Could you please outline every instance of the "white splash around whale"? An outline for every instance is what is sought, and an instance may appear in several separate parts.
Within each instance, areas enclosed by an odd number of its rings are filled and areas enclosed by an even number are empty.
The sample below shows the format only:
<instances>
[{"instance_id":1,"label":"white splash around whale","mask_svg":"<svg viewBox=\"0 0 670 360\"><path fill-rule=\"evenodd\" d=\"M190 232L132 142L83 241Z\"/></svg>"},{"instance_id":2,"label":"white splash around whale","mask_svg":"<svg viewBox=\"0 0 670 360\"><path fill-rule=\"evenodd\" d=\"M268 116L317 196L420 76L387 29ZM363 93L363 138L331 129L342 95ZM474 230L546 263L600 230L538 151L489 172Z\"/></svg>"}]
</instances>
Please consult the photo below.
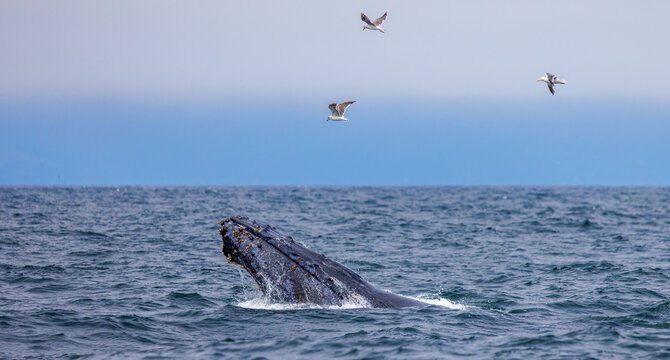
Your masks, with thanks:
<instances>
[{"instance_id":1,"label":"white splash around whale","mask_svg":"<svg viewBox=\"0 0 670 360\"><path fill-rule=\"evenodd\" d=\"M374 307L362 298L344 302L341 306L333 305L329 305L325 306L312 303L291 304L287 303L281 303L262 296L257 298L249 299L239 302L236 306L247 309L279 311L310 310L317 310L321 309L334 310L363 309L373 309ZM409 298L431 305L438 306L453 310L468 310L467 306L462 304L456 303L444 298L435 297L429 294L424 294L416 297L408 296Z\"/></svg>"},{"instance_id":2,"label":"white splash around whale","mask_svg":"<svg viewBox=\"0 0 670 360\"><path fill-rule=\"evenodd\" d=\"M411 298L415 300L420 301L432 305L444 307L449 309L458 310L466 310L469 308L465 305L461 304L450 301L449 299L437 297L432 297L428 294L424 294L417 297L413 297L409 296Z\"/></svg>"},{"instance_id":3,"label":"white splash around whale","mask_svg":"<svg viewBox=\"0 0 670 360\"><path fill-rule=\"evenodd\" d=\"M371 304L361 299L360 301L348 301L343 303L342 306L332 305L328 305L326 306L313 303L302 303L298 304L290 303L281 303L261 296L261 297L243 301L237 304L236 306L247 309L281 311L304 310L317 310L321 309L334 310L361 309L362 308L373 308Z\"/></svg>"}]
</instances>

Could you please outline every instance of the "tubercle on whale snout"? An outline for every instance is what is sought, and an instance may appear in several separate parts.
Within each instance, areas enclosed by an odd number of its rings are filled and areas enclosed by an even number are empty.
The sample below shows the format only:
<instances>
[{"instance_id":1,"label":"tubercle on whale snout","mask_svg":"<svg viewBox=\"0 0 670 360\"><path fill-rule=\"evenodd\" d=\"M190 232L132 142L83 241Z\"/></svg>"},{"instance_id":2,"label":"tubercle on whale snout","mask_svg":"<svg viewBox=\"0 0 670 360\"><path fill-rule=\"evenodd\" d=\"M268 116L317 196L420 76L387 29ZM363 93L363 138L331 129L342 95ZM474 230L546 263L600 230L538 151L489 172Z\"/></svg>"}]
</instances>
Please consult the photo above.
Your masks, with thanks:
<instances>
[{"instance_id":1,"label":"tubercle on whale snout","mask_svg":"<svg viewBox=\"0 0 670 360\"><path fill-rule=\"evenodd\" d=\"M225 225L225 222L228 221L228 218L220 221L221 227L218 232L222 237L222 252L228 263L240 266L243 268L245 268L243 264L241 264L238 258L238 252L233 244L234 240L230 238L227 233L228 229Z\"/></svg>"}]
</instances>

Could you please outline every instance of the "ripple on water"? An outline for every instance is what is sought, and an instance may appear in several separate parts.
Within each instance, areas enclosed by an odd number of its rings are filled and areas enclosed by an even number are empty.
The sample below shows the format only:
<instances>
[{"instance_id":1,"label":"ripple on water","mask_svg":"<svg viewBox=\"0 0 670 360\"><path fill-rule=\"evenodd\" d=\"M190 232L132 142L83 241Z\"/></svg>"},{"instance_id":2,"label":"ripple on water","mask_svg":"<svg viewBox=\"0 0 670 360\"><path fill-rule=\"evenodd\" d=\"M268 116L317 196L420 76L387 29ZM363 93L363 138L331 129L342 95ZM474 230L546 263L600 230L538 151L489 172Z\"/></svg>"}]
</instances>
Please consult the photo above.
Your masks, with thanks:
<instances>
[{"instance_id":1,"label":"ripple on water","mask_svg":"<svg viewBox=\"0 0 670 360\"><path fill-rule=\"evenodd\" d=\"M129 358L152 357L181 358L499 358L667 358L670 326L670 261L667 230L670 220L670 188L543 188L539 187L313 188L139 187L95 188L0 187L0 278L0 358L21 358L30 353L40 358ZM226 263L216 231L221 217L244 213L291 235L314 250L349 266L373 283L411 296L427 305L401 309L371 309L364 303L332 308L279 304L257 296L256 286L247 274Z\"/></svg>"},{"instance_id":2,"label":"ripple on water","mask_svg":"<svg viewBox=\"0 0 670 360\"><path fill-rule=\"evenodd\" d=\"M170 302L175 305L193 307L191 306L206 307L213 306L216 304L209 300L198 293L189 293L175 292L171 292L167 297Z\"/></svg>"}]
</instances>

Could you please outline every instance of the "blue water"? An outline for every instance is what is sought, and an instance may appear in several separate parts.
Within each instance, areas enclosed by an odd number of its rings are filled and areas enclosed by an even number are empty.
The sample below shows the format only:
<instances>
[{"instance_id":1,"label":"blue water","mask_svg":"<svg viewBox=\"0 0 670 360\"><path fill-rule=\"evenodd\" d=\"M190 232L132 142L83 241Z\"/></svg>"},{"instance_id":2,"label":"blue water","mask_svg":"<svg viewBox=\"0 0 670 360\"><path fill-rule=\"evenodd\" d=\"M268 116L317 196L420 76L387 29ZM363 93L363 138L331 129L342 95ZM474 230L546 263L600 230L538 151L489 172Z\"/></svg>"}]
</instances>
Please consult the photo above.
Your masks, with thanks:
<instances>
[{"instance_id":1,"label":"blue water","mask_svg":"<svg viewBox=\"0 0 670 360\"><path fill-rule=\"evenodd\" d=\"M409 359L460 358L600 358L670 358L670 188L548 188L534 187L304 188L130 187L112 188L68 187L57 188L1 187L0 192L0 358L215 358L390 358ZM299 307L276 304L261 298L253 281L237 267L227 264L220 251L219 219L240 213L269 224L355 271L374 284L401 294L430 301L425 307L393 309Z\"/></svg>"}]
</instances>

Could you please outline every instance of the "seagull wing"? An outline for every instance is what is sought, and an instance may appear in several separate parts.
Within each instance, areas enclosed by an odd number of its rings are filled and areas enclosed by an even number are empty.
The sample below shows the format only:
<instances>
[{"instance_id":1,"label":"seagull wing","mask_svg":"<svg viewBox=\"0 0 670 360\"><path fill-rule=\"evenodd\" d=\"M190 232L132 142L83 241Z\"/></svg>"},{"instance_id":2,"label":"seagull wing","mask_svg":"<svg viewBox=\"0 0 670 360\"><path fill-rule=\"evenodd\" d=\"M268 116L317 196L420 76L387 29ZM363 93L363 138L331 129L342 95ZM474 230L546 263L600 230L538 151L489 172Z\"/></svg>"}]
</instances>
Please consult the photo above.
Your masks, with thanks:
<instances>
[{"instance_id":1,"label":"seagull wing","mask_svg":"<svg viewBox=\"0 0 670 360\"><path fill-rule=\"evenodd\" d=\"M385 20L387 16L387 12L385 12L382 16L374 20L372 23L374 26L378 26L382 24Z\"/></svg>"},{"instance_id":2,"label":"seagull wing","mask_svg":"<svg viewBox=\"0 0 670 360\"><path fill-rule=\"evenodd\" d=\"M375 26L370 20L364 13L361 13L361 20L368 24L372 26Z\"/></svg>"},{"instance_id":3,"label":"seagull wing","mask_svg":"<svg viewBox=\"0 0 670 360\"><path fill-rule=\"evenodd\" d=\"M339 116L343 116L348 106L356 102L357 101L346 101L348 102L339 103L341 104L337 105L337 111L339 115Z\"/></svg>"},{"instance_id":4,"label":"seagull wing","mask_svg":"<svg viewBox=\"0 0 670 360\"><path fill-rule=\"evenodd\" d=\"M328 105L328 107L331 111L332 112L332 116L341 116L338 113L337 107L337 103L332 103Z\"/></svg>"},{"instance_id":5,"label":"seagull wing","mask_svg":"<svg viewBox=\"0 0 670 360\"><path fill-rule=\"evenodd\" d=\"M549 91L550 91L553 96L555 92L553 86L553 85L550 81L548 84Z\"/></svg>"},{"instance_id":6,"label":"seagull wing","mask_svg":"<svg viewBox=\"0 0 670 360\"><path fill-rule=\"evenodd\" d=\"M553 82L556 77L554 74L549 73L545 73L547 77L547 80L552 83L553 83Z\"/></svg>"}]
</instances>

